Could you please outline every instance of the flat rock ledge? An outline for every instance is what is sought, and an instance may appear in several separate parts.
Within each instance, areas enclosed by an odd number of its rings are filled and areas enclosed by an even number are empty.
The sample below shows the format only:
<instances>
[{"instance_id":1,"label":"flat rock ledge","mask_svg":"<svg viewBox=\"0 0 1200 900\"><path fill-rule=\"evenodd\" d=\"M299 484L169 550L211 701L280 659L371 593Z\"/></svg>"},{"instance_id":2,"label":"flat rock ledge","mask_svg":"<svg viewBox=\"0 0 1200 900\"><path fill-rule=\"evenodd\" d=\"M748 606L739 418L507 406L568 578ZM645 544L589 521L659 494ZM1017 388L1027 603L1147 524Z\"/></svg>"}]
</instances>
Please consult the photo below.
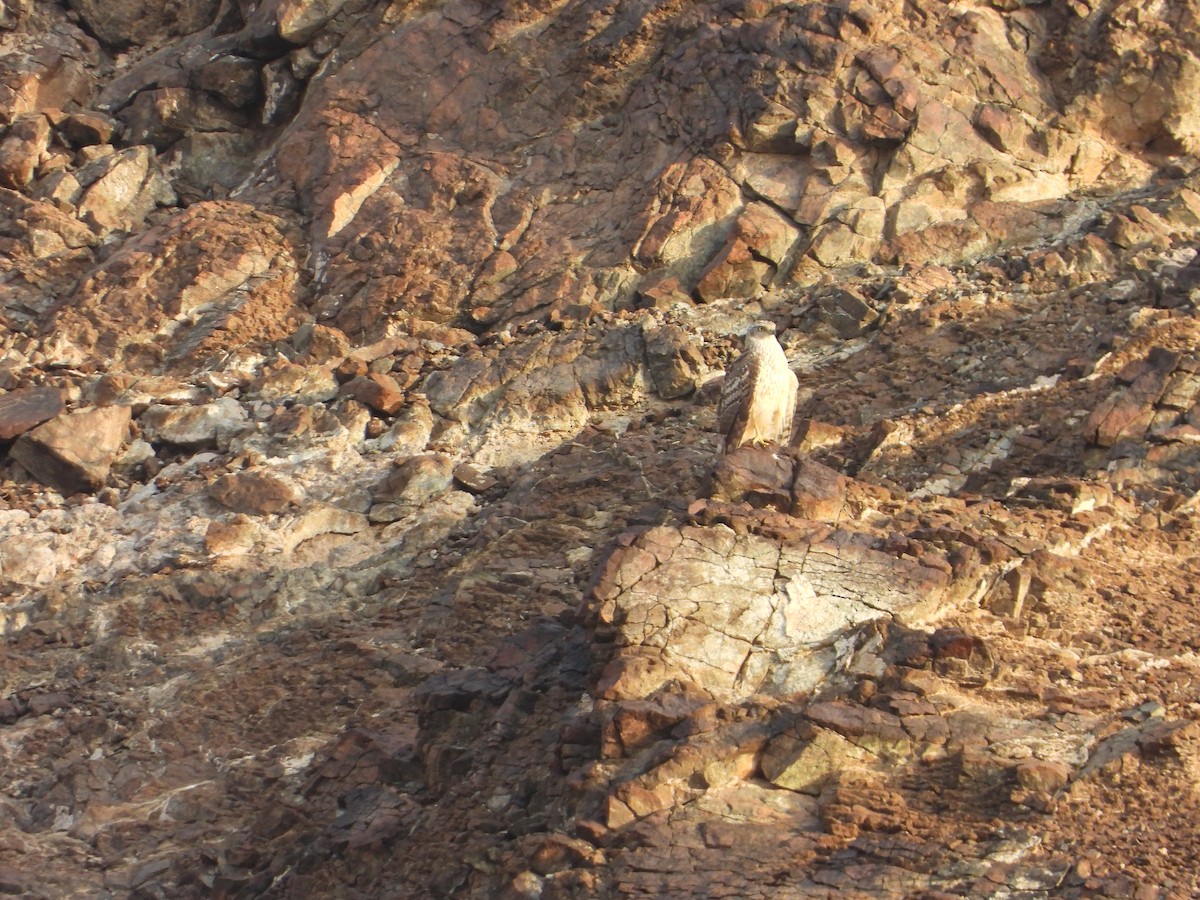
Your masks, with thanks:
<instances>
[{"instance_id":1,"label":"flat rock ledge","mask_svg":"<svg viewBox=\"0 0 1200 900\"><path fill-rule=\"evenodd\" d=\"M938 610L949 597L952 580L948 571L874 548L877 538L814 523L810 535L781 541L755 534L738 534L727 525L655 527L618 548L603 567L591 592L600 626L612 630L617 651L600 679L599 693L604 699L618 701L648 696L672 680L700 688L722 703L738 702L757 694L782 697L813 689L830 673L853 644L855 632L865 624L884 618L914 625Z\"/></svg>"}]
</instances>

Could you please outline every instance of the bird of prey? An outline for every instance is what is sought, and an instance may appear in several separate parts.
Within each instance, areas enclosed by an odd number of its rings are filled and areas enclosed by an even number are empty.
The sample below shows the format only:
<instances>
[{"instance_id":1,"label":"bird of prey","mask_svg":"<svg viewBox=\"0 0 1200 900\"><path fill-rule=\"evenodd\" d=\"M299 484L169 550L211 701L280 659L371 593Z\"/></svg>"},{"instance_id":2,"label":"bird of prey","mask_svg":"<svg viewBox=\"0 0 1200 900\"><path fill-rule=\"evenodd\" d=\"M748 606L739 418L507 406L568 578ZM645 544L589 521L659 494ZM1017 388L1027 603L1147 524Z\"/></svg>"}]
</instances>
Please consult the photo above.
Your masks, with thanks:
<instances>
[{"instance_id":1,"label":"bird of prey","mask_svg":"<svg viewBox=\"0 0 1200 900\"><path fill-rule=\"evenodd\" d=\"M790 368L785 354L775 335L775 325L768 321L758 321L751 326L745 336L743 352L728 369L718 404L718 428L724 439L723 452L729 453L745 445L762 446L773 444L787 446L790 442L799 381Z\"/></svg>"}]
</instances>

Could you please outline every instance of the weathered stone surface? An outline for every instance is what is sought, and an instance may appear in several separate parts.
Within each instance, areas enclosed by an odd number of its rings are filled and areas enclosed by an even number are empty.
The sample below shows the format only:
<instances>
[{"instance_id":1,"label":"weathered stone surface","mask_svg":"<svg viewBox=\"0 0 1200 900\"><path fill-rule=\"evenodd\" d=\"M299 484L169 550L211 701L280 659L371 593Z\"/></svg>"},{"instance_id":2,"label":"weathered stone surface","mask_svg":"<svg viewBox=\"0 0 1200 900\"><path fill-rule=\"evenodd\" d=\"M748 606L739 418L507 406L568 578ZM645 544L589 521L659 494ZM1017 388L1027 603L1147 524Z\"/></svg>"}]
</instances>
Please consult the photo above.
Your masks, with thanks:
<instances>
[{"instance_id":1,"label":"weathered stone surface","mask_svg":"<svg viewBox=\"0 0 1200 900\"><path fill-rule=\"evenodd\" d=\"M643 326L643 338L646 348L646 358L648 371L656 392L664 399L672 399L689 395L695 388L698 380L704 371L704 362L697 343L687 331L677 325Z\"/></svg>"},{"instance_id":2,"label":"weathered stone surface","mask_svg":"<svg viewBox=\"0 0 1200 900\"><path fill-rule=\"evenodd\" d=\"M346 4L347 0L281 0L275 14L277 19L279 36L290 43L299 44L306 44L326 22L340 11Z\"/></svg>"},{"instance_id":3,"label":"weathered stone surface","mask_svg":"<svg viewBox=\"0 0 1200 900\"><path fill-rule=\"evenodd\" d=\"M110 144L119 126L117 121L106 115L95 112L79 112L69 114L56 124L56 129L73 147L80 147Z\"/></svg>"},{"instance_id":4,"label":"weathered stone surface","mask_svg":"<svg viewBox=\"0 0 1200 900\"><path fill-rule=\"evenodd\" d=\"M291 401L303 404L309 404L333 400L339 393L339 386L332 370L328 367L309 367L291 363L283 358L268 366L250 386L253 393L262 400L281 401Z\"/></svg>"},{"instance_id":5,"label":"weathered stone surface","mask_svg":"<svg viewBox=\"0 0 1200 900\"><path fill-rule=\"evenodd\" d=\"M117 252L79 284L70 297L56 310L46 352L54 359L69 363L89 347L126 369L154 372L175 367L190 368L190 360L284 338L296 327L296 262L289 250L287 221L234 202L194 204ZM165 255L175 261L167 272L161 272L157 260ZM152 278L161 294L147 294L146 285ZM176 339L166 344L160 335L168 330Z\"/></svg>"},{"instance_id":6,"label":"weathered stone surface","mask_svg":"<svg viewBox=\"0 0 1200 900\"><path fill-rule=\"evenodd\" d=\"M490 490L498 484L498 479L493 475L469 463L464 463L454 467L453 476L455 482L467 490L477 494Z\"/></svg>"},{"instance_id":7,"label":"weathered stone surface","mask_svg":"<svg viewBox=\"0 0 1200 900\"><path fill-rule=\"evenodd\" d=\"M412 457L399 464L375 492L375 499L412 504L417 504L448 490L452 484L453 464L449 458L439 453Z\"/></svg>"},{"instance_id":8,"label":"weathered stone surface","mask_svg":"<svg viewBox=\"0 0 1200 900\"><path fill-rule=\"evenodd\" d=\"M258 146L254 136L243 132L217 130L189 132L173 144L167 156L169 162L177 165L178 176L175 182L175 190L187 200L223 198L244 183L252 173Z\"/></svg>"},{"instance_id":9,"label":"weathered stone surface","mask_svg":"<svg viewBox=\"0 0 1200 900\"><path fill-rule=\"evenodd\" d=\"M714 467L710 494L714 499L736 502L745 500L756 506L769 505L785 510L789 509L795 468L793 460L764 448L745 446L719 458Z\"/></svg>"},{"instance_id":10,"label":"weathered stone surface","mask_svg":"<svg viewBox=\"0 0 1200 900\"><path fill-rule=\"evenodd\" d=\"M119 113L127 140L131 143L152 145L160 153L187 135L220 132L235 132L246 124L244 116L211 98L208 93L180 87L164 87L139 92L131 104Z\"/></svg>"},{"instance_id":11,"label":"weathered stone surface","mask_svg":"<svg viewBox=\"0 0 1200 900\"><path fill-rule=\"evenodd\" d=\"M113 2L98 0L69 0L69 6L80 15L92 33L105 43L118 48L141 44L151 38L184 35L197 31L211 23L219 6L218 0L184 0L168 9L147 0L117 0Z\"/></svg>"},{"instance_id":12,"label":"weathered stone surface","mask_svg":"<svg viewBox=\"0 0 1200 900\"><path fill-rule=\"evenodd\" d=\"M161 5L0 3L0 141L19 151L0 195L0 391L54 384L67 407L129 405L139 431L94 497L62 497L9 456L0 468L0 631L5 635L0 891L56 896L361 896L1077 896L1198 896L1194 709L1200 424L1195 286L1200 227L1194 144L1196 15L1188 3L767 3L376 3L309 0ZM735 485L714 457L715 380L749 321L779 322L800 387L798 447L742 462ZM405 400L393 414L338 394L349 382L387 375Z\"/></svg>"},{"instance_id":13,"label":"weathered stone surface","mask_svg":"<svg viewBox=\"0 0 1200 900\"><path fill-rule=\"evenodd\" d=\"M48 148L50 135L50 123L43 114L22 116L10 126L0 141L0 185L10 188L18 189L25 186L32 180L42 156Z\"/></svg>"},{"instance_id":14,"label":"weathered stone surface","mask_svg":"<svg viewBox=\"0 0 1200 900\"><path fill-rule=\"evenodd\" d=\"M862 296L854 291L841 288L821 290L815 297L819 319L829 325L840 338L849 339L860 335L876 321L878 315Z\"/></svg>"},{"instance_id":15,"label":"weathered stone surface","mask_svg":"<svg viewBox=\"0 0 1200 900\"><path fill-rule=\"evenodd\" d=\"M791 248L798 239L799 231L794 223L777 214L767 204L755 203L746 207L734 223L732 233L726 244L700 275L695 290L700 300L709 301L721 298L752 298L758 296L773 280L790 256Z\"/></svg>"},{"instance_id":16,"label":"weathered stone surface","mask_svg":"<svg viewBox=\"0 0 1200 900\"><path fill-rule=\"evenodd\" d=\"M331 364L340 362L349 355L351 349L349 341L345 334L338 329L325 325L313 324L302 327L293 339L293 343L305 362L321 364Z\"/></svg>"},{"instance_id":17,"label":"weathered stone surface","mask_svg":"<svg viewBox=\"0 0 1200 900\"><path fill-rule=\"evenodd\" d=\"M824 728L817 728L804 732L802 736L786 734L772 740L765 749L760 760L760 766L764 777L779 788L817 795L833 776L848 769L867 768L879 760L876 756L835 731Z\"/></svg>"},{"instance_id":18,"label":"weathered stone surface","mask_svg":"<svg viewBox=\"0 0 1200 900\"><path fill-rule=\"evenodd\" d=\"M0 395L0 440L10 440L26 432L49 419L56 417L64 411L63 393L60 388L46 386L21 388Z\"/></svg>"},{"instance_id":19,"label":"weathered stone surface","mask_svg":"<svg viewBox=\"0 0 1200 900\"><path fill-rule=\"evenodd\" d=\"M25 51L15 48L0 59L0 121L8 123L25 114L53 109L66 109L87 101L95 85L94 77L88 73L81 57L86 55L69 42L34 38Z\"/></svg>"},{"instance_id":20,"label":"weathered stone surface","mask_svg":"<svg viewBox=\"0 0 1200 900\"><path fill-rule=\"evenodd\" d=\"M22 435L12 447L9 455L17 461L34 477L63 493L94 492L103 487L117 452L128 437L131 415L129 407L114 406L81 410L60 415Z\"/></svg>"},{"instance_id":21,"label":"weathered stone surface","mask_svg":"<svg viewBox=\"0 0 1200 900\"><path fill-rule=\"evenodd\" d=\"M1144 437L1151 425L1155 404L1163 394L1169 377L1178 362L1178 355L1158 348L1149 355L1127 388L1119 389L1093 411L1084 424L1084 430L1089 440L1102 447L1110 447L1123 438L1138 440Z\"/></svg>"},{"instance_id":22,"label":"weathered stone surface","mask_svg":"<svg viewBox=\"0 0 1200 900\"><path fill-rule=\"evenodd\" d=\"M340 395L350 397L378 412L387 415L396 414L405 403L405 395L396 379L385 373L370 373L364 376L356 377L340 387Z\"/></svg>"},{"instance_id":23,"label":"weathered stone surface","mask_svg":"<svg viewBox=\"0 0 1200 900\"><path fill-rule=\"evenodd\" d=\"M212 484L210 495L221 504L235 512L251 515L267 515L279 512L300 501L302 495L295 484L287 479L262 470L246 470L221 476Z\"/></svg>"},{"instance_id":24,"label":"weathered stone surface","mask_svg":"<svg viewBox=\"0 0 1200 900\"><path fill-rule=\"evenodd\" d=\"M831 468L809 459L799 459L796 464L794 478L791 485L791 514L800 517L825 522L836 523L840 520L846 501L849 479Z\"/></svg>"},{"instance_id":25,"label":"weathered stone surface","mask_svg":"<svg viewBox=\"0 0 1200 900\"><path fill-rule=\"evenodd\" d=\"M404 456L412 456L422 453L428 446L434 427L434 420L428 404L422 397L400 410L393 425L379 439L379 448Z\"/></svg>"},{"instance_id":26,"label":"weathered stone surface","mask_svg":"<svg viewBox=\"0 0 1200 900\"><path fill-rule=\"evenodd\" d=\"M832 645L859 625L881 617L895 616L911 622L936 608L949 586L945 573L856 544L853 535L839 531L822 540L788 545L718 527L655 528L611 557L593 591L601 623L615 630L619 646L651 651L665 662L663 676L701 685L718 697L733 698L759 692L785 694L812 687L833 664ZM618 681L609 688L614 700L630 696Z\"/></svg>"},{"instance_id":27,"label":"weathered stone surface","mask_svg":"<svg viewBox=\"0 0 1200 900\"><path fill-rule=\"evenodd\" d=\"M217 446L227 443L230 436L243 428L247 421L247 414L242 405L230 398L219 398L213 402L194 407L179 407L160 405L150 406L138 419L146 440L161 441L187 447Z\"/></svg>"},{"instance_id":28,"label":"weathered stone surface","mask_svg":"<svg viewBox=\"0 0 1200 900\"><path fill-rule=\"evenodd\" d=\"M588 411L626 403L645 394L644 368L645 358L640 328L625 327L611 329L596 337L579 332L540 335L504 356L472 354L462 356L449 368L432 373L423 386L431 410L471 428L502 420L511 431L549 437L577 431L587 422ZM483 465L504 460L502 447L478 454Z\"/></svg>"},{"instance_id":29,"label":"weathered stone surface","mask_svg":"<svg viewBox=\"0 0 1200 900\"><path fill-rule=\"evenodd\" d=\"M173 204L176 198L173 190L161 172L152 148L141 146L117 152L81 169L77 176L83 189L77 204L80 218L101 234L117 229L129 232L142 224L148 214L157 207Z\"/></svg>"}]
</instances>

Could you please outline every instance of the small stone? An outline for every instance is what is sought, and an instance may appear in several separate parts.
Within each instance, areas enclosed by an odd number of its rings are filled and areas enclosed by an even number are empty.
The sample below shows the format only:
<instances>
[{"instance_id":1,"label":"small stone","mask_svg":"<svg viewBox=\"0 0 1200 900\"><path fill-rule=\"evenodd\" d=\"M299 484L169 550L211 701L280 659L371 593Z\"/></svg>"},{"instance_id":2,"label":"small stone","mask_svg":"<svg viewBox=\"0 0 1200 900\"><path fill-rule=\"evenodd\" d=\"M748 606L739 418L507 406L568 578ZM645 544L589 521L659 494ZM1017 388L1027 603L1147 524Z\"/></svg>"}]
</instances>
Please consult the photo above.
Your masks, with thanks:
<instances>
[{"instance_id":1,"label":"small stone","mask_svg":"<svg viewBox=\"0 0 1200 900\"><path fill-rule=\"evenodd\" d=\"M469 463L463 463L455 468L453 474L454 480L465 489L473 493L479 494L488 491L498 483L498 479L488 473Z\"/></svg>"},{"instance_id":2,"label":"small stone","mask_svg":"<svg viewBox=\"0 0 1200 900\"><path fill-rule=\"evenodd\" d=\"M310 364L330 364L336 361L340 365L335 371L335 376L340 374L341 368L340 363L346 359L350 351L350 342L345 333L338 329L327 325L314 324L305 326L298 331L292 341L298 352L302 354L301 361Z\"/></svg>"},{"instance_id":3,"label":"small stone","mask_svg":"<svg viewBox=\"0 0 1200 900\"><path fill-rule=\"evenodd\" d=\"M306 366L294 364L281 359L264 370L261 376L252 383L250 391L262 400L290 400L303 404L310 404L332 400L338 396L339 386L331 368L324 366Z\"/></svg>"},{"instance_id":4,"label":"small stone","mask_svg":"<svg viewBox=\"0 0 1200 900\"><path fill-rule=\"evenodd\" d=\"M357 378L365 376L368 372L368 363L361 359L351 356L342 360L333 372L340 383L345 383Z\"/></svg>"},{"instance_id":5,"label":"small stone","mask_svg":"<svg viewBox=\"0 0 1200 900\"><path fill-rule=\"evenodd\" d=\"M513 879L510 886L513 892L520 897L537 898L541 897L545 879L531 871L525 871L516 875Z\"/></svg>"},{"instance_id":6,"label":"small stone","mask_svg":"<svg viewBox=\"0 0 1200 900\"><path fill-rule=\"evenodd\" d=\"M830 326L839 337L847 340L858 336L870 328L878 319L878 315L862 295L855 290L845 288L835 287L820 291L814 298L819 318Z\"/></svg>"},{"instance_id":7,"label":"small stone","mask_svg":"<svg viewBox=\"0 0 1200 900\"><path fill-rule=\"evenodd\" d=\"M48 693L44 694L37 694L30 697L28 703L28 710L30 715L37 716L45 715L70 706L71 702L69 697L62 693Z\"/></svg>"},{"instance_id":8,"label":"small stone","mask_svg":"<svg viewBox=\"0 0 1200 900\"><path fill-rule=\"evenodd\" d=\"M340 388L340 396L353 398L374 410L385 415L394 415L404 406L405 394L393 377L387 374L373 372L366 375L354 378Z\"/></svg>"},{"instance_id":9,"label":"small stone","mask_svg":"<svg viewBox=\"0 0 1200 900\"><path fill-rule=\"evenodd\" d=\"M1071 771L1066 765L1057 762L1035 759L1030 759L1023 762L1017 766L1016 773L1017 783L1024 789L1035 793L1052 794L1064 788L1069 783Z\"/></svg>"},{"instance_id":10,"label":"small stone","mask_svg":"<svg viewBox=\"0 0 1200 900\"><path fill-rule=\"evenodd\" d=\"M10 699L4 698L0 698L0 724L10 724L18 719L23 713L23 709L16 703Z\"/></svg>"},{"instance_id":11,"label":"small stone","mask_svg":"<svg viewBox=\"0 0 1200 900\"><path fill-rule=\"evenodd\" d=\"M215 556L230 555L246 552L252 547L260 532L260 528L248 519L240 519L232 522L211 521L207 527L204 540L206 550Z\"/></svg>"}]
</instances>

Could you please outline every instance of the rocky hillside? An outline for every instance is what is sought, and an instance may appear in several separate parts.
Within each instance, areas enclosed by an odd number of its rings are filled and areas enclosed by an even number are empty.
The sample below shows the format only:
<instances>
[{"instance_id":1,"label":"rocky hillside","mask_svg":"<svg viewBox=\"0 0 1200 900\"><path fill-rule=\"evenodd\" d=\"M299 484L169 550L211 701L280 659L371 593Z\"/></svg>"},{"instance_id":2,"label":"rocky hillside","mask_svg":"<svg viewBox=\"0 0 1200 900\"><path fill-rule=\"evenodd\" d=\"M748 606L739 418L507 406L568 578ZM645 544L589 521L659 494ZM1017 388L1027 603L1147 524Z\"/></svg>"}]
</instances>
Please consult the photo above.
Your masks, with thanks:
<instances>
[{"instance_id":1,"label":"rocky hillside","mask_svg":"<svg viewBox=\"0 0 1200 900\"><path fill-rule=\"evenodd\" d=\"M1200 894L1200 260L1200 0L836 0L612 0L2 0L0 21L0 894L33 898L1135 897L1180 899ZM718 456L714 422L720 379L752 320L773 320L801 385L793 446Z\"/></svg>"}]
</instances>

